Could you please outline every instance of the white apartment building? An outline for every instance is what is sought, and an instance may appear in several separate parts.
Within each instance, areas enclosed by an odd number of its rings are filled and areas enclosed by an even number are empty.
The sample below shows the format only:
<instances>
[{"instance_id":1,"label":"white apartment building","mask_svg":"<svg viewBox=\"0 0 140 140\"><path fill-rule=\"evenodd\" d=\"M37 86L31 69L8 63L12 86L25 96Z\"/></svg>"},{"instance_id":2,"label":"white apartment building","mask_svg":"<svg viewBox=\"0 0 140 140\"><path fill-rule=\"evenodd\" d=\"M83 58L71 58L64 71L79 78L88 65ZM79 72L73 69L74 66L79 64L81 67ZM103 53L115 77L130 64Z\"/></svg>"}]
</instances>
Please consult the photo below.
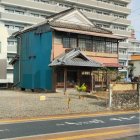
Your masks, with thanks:
<instances>
[{"instance_id":1,"label":"white apartment building","mask_svg":"<svg viewBox=\"0 0 140 140\"><path fill-rule=\"evenodd\" d=\"M3 36L4 39L0 40L0 42L2 41L0 48L5 51L0 53L0 59L4 59L1 56L1 54L5 54L4 57L5 60L7 56L7 68L4 70L8 72L7 73L6 80L7 78L8 82L12 82L13 80L13 67L8 64L8 63L16 53L16 47L17 41L10 35L14 32L39 22L43 21L46 17L59 12L67 9L74 6L76 7L96 25L113 31L114 34L120 35L126 37L130 37L131 33L128 29L130 22L127 18L131 11L128 7L128 4L132 1L130 0L0 0L0 24L2 29L2 31L5 27L8 34ZM120 61L121 63L127 61L122 59ZM123 47L121 47L119 51L123 51ZM5 40L8 40L6 44ZM1 35L3 33L1 32L0 32ZM1 68L1 64L0 62L0 66ZM5 43L3 43L4 40Z\"/></svg>"}]
</instances>

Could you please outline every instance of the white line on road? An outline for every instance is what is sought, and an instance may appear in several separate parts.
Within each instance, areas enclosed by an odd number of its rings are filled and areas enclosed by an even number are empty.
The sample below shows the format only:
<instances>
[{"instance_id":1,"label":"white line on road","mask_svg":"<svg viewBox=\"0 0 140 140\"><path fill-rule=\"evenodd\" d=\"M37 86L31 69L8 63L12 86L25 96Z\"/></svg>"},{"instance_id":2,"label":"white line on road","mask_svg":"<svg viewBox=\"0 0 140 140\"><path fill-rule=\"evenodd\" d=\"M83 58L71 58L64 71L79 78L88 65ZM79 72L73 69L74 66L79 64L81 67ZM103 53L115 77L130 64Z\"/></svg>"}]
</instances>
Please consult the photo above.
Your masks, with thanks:
<instances>
[{"instance_id":1,"label":"white line on road","mask_svg":"<svg viewBox=\"0 0 140 140\"><path fill-rule=\"evenodd\" d=\"M9 131L9 129L2 129L4 130L0 130L0 132Z\"/></svg>"}]
</instances>

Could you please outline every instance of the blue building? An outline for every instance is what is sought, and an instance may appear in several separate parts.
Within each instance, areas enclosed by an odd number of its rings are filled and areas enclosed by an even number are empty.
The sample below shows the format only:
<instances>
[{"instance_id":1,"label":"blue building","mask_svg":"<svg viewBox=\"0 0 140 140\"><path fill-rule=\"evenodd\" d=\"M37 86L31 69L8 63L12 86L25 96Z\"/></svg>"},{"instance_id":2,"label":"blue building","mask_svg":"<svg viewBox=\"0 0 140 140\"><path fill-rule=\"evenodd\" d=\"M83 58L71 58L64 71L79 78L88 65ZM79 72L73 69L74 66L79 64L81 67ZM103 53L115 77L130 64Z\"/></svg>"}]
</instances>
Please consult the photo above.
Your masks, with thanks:
<instances>
[{"instance_id":1,"label":"blue building","mask_svg":"<svg viewBox=\"0 0 140 140\"><path fill-rule=\"evenodd\" d=\"M71 8L71 9L64 11L49 17L43 22L26 29L19 31L13 35L18 39L17 54L10 63L14 66L14 86L21 88L22 90L29 89L33 90L36 89L42 89L50 91L55 91L56 87L64 87L65 90L67 86L68 87L72 87L76 84L86 83L91 91L93 88L93 79L91 75L93 76L92 72L97 70L102 67L107 67L117 69L119 65L118 64L118 46L119 40L122 40L122 37L117 36L113 35L111 31L101 28L96 26L90 21L77 9ZM94 79L94 83L98 79L95 75Z\"/></svg>"}]
</instances>

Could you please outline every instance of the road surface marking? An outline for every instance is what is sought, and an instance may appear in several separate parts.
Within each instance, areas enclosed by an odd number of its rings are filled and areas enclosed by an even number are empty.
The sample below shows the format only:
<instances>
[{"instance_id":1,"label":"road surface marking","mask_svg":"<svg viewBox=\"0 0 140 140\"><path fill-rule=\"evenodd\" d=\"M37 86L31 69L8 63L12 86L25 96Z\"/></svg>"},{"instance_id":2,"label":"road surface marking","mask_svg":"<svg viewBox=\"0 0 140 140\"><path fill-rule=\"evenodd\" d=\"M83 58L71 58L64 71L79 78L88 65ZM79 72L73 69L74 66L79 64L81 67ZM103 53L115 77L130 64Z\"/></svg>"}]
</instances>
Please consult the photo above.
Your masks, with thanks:
<instances>
[{"instance_id":1,"label":"road surface marking","mask_svg":"<svg viewBox=\"0 0 140 140\"><path fill-rule=\"evenodd\" d=\"M91 124L96 123L94 124L101 123L106 123L104 121L96 119L92 119L91 121L79 122L65 122L61 124L56 124L57 126L66 125L78 125Z\"/></svg>"},{"instance_id":2,"label":"road surface marking","mask_svg":"<svg viewBox=\"0 0 140 140\"><path fill-rule=\"evenodd\" d=\"M132 117L120 117L114 118L110 118L111 121L118 121L129 120L129 121L138 117L134 116L130 116Z\"/></svg>"},{"instance_id":3,"label":"road surface marking","mask_svg":"<svg viewBox=\"0 0 140 140\"><path fill-rule=\"evenodd\" d=\"M9 131L9 129L2 129L4 130L0 130L0 132Z\"/></svg>"},{"instance_id":4,"label":"road surface marking","mask_svg":"<svg viewBox=\"0 0 140 140\"><path fill-rule=\"evenodd\" d=\"M18 120L20 119L14 120L0 120L0 123L19 123L30 122L37 121L52 120L58 120L72 118L77 118L82 117L80 118L85 117L94 117L103 116L114 115L118 115L132 113L140 113L140 111L136 111L138 110L134 111L124 111L110 112L101 112L90 114L85 114L71 115L53 116L41 118L34 118L24 119Z\"/></svg>"},{"instance_id":5,"label":"road surface marking","mask_svg":"<svg viewBox=\"0 0 140 140\"><path fill-rule=\"evenodd\" d=\"M92 134L80 135L75 136L71 136L67 137L69 136L65 137L57 138L47 139L50 140L72 140L84 138L94 137L101 136L112 135L124 133L128 132L126 133L131 132L133 131L131 130L138 130L136 129L130 129L126 130L121 130L108 132L104 132Z\"/></svg>"}]
</instances>

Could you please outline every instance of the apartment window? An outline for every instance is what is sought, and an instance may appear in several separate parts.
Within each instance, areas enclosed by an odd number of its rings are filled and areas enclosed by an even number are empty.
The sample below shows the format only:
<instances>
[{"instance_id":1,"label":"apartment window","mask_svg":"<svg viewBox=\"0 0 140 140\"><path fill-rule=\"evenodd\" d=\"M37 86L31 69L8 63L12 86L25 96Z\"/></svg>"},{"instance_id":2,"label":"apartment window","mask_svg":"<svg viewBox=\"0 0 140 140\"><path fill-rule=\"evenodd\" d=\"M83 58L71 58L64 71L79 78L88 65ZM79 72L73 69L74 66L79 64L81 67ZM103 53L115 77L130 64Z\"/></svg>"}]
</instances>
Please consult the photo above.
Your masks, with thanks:
<instances>
[{"instance_id":1,"label":"apartment window","mask_svg":"<svg viewBox=\"0 0 140 140\"><path fill-rule=\"evenodd\" d=\"M110 26L108 25L103 25L103 28L110 28Z\"/></svg>"},{"instance_id":2,"label":"apartment window","mask_svg":"<svg viewBox=\"0 0 140 140\"><path fill-rule=\"evenodd\" d=\"M5 11L10 13L14 13L14 9L5 9Z\"/></svg>"},{"instance_id":3,"label":"apartment window","mask_svg":"<svg viewBox=\"0 0 140 140\"><path fill-rule=\"evenodd\" d=\"M23 11L15 10L15 13L18 14L22 14L23 16L24 12Z\"/></svg>"},{"instance_id":4,"label":"apartment window","mask_svg":"<svg viewBox=\"0 0 140 140\"><path fill-rule=\"evenodd\" d=\"M89 12L93 11L89 9L84 9L84 11Z\"/></svg>"},{"instance_id":5,"label":"apartment window","mask_svg":"<svg viewBox=\"0 0 140 140\"><path fill-rule=\"evenodd\" d=\"M31 13L32 16L39 17L39 14L35 13Z\"/></svg>"},{"instance_id":6,"label":"apartment window","mask_svg":"<svg viewBox=\"0 0 140 140\"><path fill-rule=\"evenodd\" d=\"M46 15L39 15L43 18L46 18Z\"/></svg>"},{"instance_id":7,"label":"apartment window","mask_svg":"<svg viewBox=\"0 0 140 140\"><path fill-rule=\"evenodd\" d=\"M114 25L113 28L115 29L119 29L119 27Z\"/></svg>"},{"instance_id":8,"label":"apartment window","mask_svg":"<svg viewBox=\"0 0 140 140\"><path fill-rule=\"evenodd\" d=\"M8 41L8 45L14 45L14 41Z\"/></svg>"},{"instance_id":9,"label":"apartment window","mask_svg":"<svg viewBox=\"0 0 140 140\"><path fill-rule=\"evenodd\" d=\"M103 12L104 15L111 15L107 12Z\"/></svg>"},{"instance_id":10,"label":"apartment window","mask_svg":"<svg viewBox=\"0 0 140 140\"><path fill-rule=\"evenodd\" d=\"M125 66L126 66L126 62L120 61L122 62L119 62L120 65Z\"/></svg>"},{"instance_id":11,"label":"apartment window","mask_svg":"<svg viewBox=\"0 0 140 140\"><path fill-rule=\"evenodd\" d=\"M9 29L14 29L14 27L15 26L6 24L5 27L7 27Z\"/></svg>"},{"instance_id":12,"label":"apartment window","mask_svg":"<svg viewBox=\"0 0 140 140\"><path fill-rule=\"evenodd\" d=\"M124 27L119 27L120 30L126 30L126 28Z\"/></svg>"},{"instance_id":13,"label":"apartment window","mask_svg":"<svg viewBox=\"0 0 140 140\"><path fill-rule=\"evenodd\" d=\"M96 13L101 14L102 14L102 11L96 11Z\"/></svg>"},{"instance_id":14,"label":"apartment window","mask_svg":"<svg viewBox=\"0 0 140 140\"><path fill-rule=\"evenodd\" d=\"M102 24L98 24L97 22L96 26L101 27L102 27Z\"/></svg>"}]
</instances>

